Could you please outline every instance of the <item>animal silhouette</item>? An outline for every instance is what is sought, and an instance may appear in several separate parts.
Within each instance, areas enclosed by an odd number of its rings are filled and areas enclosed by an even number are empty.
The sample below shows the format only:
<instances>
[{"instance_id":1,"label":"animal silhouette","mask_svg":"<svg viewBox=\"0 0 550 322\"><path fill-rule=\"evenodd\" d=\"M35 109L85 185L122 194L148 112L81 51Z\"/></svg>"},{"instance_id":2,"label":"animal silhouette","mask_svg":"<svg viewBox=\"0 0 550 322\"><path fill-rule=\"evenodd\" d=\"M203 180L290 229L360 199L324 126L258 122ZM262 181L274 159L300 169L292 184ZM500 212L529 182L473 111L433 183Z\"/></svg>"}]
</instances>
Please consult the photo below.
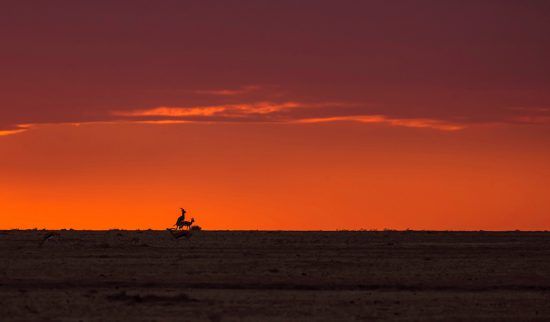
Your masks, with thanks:
<instances>
[{"instance_id":1,"label":"animal silhouette","mask_svg":"<svg viewBox=\"0 0 550 322\"><path fill-rule=\"evenodd\" d=\"M185 215L186 213L185 209L181 208L180 207L181 211L181 215L177 220L176 224L174 225L176 226L181 229L183 222L185 222Z\"/></svg>"},{"instance_id":2,"label":"animal silhouette","mask_svg":"<svg viewBox=\"0 0 550 322\"><path fill-rule=\"evenodd\" d=\"M178 226L177 224L178 229L182 229L183 227L187 227L187 229L191 229L190 228L193 224L195 220L194 219L193 217L191 220L192 221L185 221L178 223Z\"/></svg>"}]
</instances>

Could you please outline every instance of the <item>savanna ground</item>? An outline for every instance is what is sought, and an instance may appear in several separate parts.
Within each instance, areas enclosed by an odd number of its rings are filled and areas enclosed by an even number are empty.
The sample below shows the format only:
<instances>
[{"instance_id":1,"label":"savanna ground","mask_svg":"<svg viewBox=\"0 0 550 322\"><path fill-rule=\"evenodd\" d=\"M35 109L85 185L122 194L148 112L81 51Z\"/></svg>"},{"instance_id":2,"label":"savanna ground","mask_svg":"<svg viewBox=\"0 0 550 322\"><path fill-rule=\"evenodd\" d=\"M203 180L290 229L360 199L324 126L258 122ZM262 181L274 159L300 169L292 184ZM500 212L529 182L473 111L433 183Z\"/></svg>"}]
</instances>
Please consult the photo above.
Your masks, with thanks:
<instances>
[{"instance_id":1,"label":"savanna ground","mask_svg":"<svg viewBox=\"0 0 550 322\"><path fill-rule=\"evenodd\" d=\"M141 320L145 321L196 320L215 321L248 320L252 321L357 320L474 320L517 321L550 320L550 232L422 232L408 231L322 232L204 231L195 233L191 239L174 240L167 231L60 231L58 236L38 246L46 231L1 231L0 239L0 318L11 321L54 320Z\"/></svg>"}]
</instances>

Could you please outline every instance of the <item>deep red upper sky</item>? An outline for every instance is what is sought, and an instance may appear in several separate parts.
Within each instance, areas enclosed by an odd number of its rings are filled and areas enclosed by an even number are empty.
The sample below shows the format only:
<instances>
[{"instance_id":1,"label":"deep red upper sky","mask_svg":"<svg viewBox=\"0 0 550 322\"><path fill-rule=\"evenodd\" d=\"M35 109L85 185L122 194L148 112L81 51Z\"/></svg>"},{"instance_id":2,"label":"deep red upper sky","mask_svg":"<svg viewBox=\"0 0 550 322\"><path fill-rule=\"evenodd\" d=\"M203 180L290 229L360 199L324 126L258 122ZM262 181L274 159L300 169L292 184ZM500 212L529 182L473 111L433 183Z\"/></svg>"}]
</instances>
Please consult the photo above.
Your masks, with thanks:
<instances>
[{"instance_id":1,"label":"deep red upper sky","mask_svg":"<svg viewBox=\"0 0 550 322\"><path fill-rule=\"evenodd\" d=\"M0 34L3 43L0 58L2 62L0 126L6 130L18 124L99 121L127 118L111 112L169 106L181 107L262 102L293 102L314 108L275 113L268 119L371 115L383 115L394 118L426 118L458 123L527 122L548 122L550 101L550 3L546 1L279 1L133 1L59 1L49 2L3 1ZM242 95L223 95L214 91L224 89L247 92Z\"/></svg>"}]
</instances>

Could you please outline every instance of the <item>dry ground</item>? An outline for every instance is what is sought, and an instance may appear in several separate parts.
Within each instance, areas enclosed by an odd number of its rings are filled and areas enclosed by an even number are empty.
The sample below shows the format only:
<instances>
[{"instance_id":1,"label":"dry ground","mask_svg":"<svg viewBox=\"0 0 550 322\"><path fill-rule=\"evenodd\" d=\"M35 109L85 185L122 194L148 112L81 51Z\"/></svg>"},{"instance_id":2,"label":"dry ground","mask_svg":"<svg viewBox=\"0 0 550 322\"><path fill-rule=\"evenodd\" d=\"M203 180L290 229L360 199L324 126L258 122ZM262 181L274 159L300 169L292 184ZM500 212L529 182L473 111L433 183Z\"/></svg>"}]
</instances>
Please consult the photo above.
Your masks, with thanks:
<instances>
[{"instance_id":1,"label":"dry ground","mask_svg":"<svg viewBox=\"0 0 550 322\"><path fill-rule=\"evenodd\" d=\"M48 240L40 247L40 241L47 231L0 231L0 318L7 321L52 320L135 320L152 321L191 320L222 321L247 320L251 321L358 320L472 320L517 321L550 320L550 233L432 232L236 232L205 231L197 233L189 240L174 240L167 231L59 231L59 237Z\"/></svg>"}]
</instances>

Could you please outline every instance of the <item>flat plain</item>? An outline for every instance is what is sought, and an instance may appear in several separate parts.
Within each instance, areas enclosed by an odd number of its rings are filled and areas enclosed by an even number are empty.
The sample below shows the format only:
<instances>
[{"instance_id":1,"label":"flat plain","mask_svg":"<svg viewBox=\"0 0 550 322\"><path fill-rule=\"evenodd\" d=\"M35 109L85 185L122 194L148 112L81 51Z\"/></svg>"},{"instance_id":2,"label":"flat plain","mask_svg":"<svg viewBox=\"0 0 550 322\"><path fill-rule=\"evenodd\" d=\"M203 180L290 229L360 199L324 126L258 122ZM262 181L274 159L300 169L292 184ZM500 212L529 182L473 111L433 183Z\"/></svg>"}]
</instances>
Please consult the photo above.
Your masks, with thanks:
<instances>
[{"instance_id":1,"label":"flat plain","mask_svg":"<svg viewBox=\"0 0 550 322\"><path fill-rule=\"evenodd\" d=\"M422 231L349 231L327 232L251 231L196 231L190 239L174 239L168 231L78 231L68 230L58 231L41 245L41 241L50 232L42 230L13 230L0 233L0 318L10 321L57 320L131 320L154 321L189 320L208 321L280 321L419 320L550 321L550 232L444 232Z\"/></svg>"}]
</instances>

